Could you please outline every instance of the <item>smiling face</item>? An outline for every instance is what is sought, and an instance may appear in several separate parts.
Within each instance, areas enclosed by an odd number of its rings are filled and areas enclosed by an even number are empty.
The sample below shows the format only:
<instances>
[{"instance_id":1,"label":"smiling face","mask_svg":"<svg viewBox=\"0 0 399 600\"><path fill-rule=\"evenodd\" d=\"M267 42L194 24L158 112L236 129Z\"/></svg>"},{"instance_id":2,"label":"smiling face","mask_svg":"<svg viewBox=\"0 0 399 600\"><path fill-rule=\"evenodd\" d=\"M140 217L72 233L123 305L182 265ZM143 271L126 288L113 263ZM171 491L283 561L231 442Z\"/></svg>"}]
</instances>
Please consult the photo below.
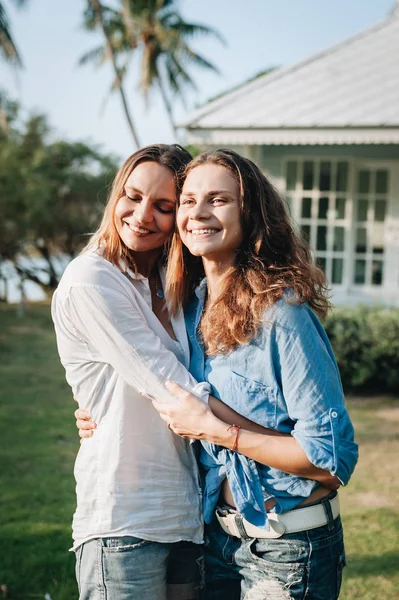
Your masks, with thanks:
<instances>
[{"instance_id":1,"label":"smiling face","mask_svg":"<svg viewBox=\"0 0 399 600\"><path fill-rule=\"evenodd\" d=\"M242 228L240 216L240 194L238 182L230 170L222 166L210 163L206 163L195 167L189 171L184 183L177 215L177 223L182 241L193 255L200 256L206 261L213 261L228 266L233 265L237 250L242 242Z\"/></svg>"},{"instance_id":2,"label":"smiling face","mask_svg":"<svg viewBox=\"0 0 399 600\"><path fill-rule=\"evenodd\" d=\"M124 186L124 194L117 202L114 214L114 221L118 234L127 248L138 253L160 251L170 236L174 228L176 199L176 190L174 176L168 168L155 162L147 161L141 163L133 169Z\"/></svg>"}]
</instances>

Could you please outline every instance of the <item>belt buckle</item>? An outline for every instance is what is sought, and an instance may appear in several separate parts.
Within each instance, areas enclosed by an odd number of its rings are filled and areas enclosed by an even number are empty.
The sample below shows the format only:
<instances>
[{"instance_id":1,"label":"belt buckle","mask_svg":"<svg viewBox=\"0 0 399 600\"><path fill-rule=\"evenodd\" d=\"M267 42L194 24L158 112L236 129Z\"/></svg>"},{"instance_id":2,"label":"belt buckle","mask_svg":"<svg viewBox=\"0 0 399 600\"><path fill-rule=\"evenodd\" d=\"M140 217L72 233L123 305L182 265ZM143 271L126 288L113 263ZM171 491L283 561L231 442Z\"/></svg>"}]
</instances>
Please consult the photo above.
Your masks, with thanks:
<instances>
[{"instance_id":1,"label":"belt buckle","mask_svg":"<svg viewBox=\"0 0 399 600\"><path fill-rule=\"evenodd\" d=\"M278 520L278 518L270 518L271 514L273 515L276 513L269 513L268 515L268 519L270 528L269 532L270 536L270 538L277 538L275 539L282 537L286 532L286 528L283 523Z\"/></svg>"},{"instance_id":2,"label":"belt buckle","mask_svg":"<svg viewBox=\"0 0 399 600\"><path fill-rule=\"evenodd\" d=\"M230 514L231 514L229 510L225 508L218 506L217 506L215 511L217 515L218 515L221 517L226 517Z\"/></svg>"},{"instance_id":3,"label":"belt buckle","mask_svg":"<svg viewBox=\"0 0 399 600\"><path fill-rule=\"evenodd\" d=\"M259 538L266 538L277 539L284 535L286 528L283 523L278 520L278 516L273 513L269 513L268 516L270 529L267 531L254 526L244 519L242 519L242 524L241 528L244 532L240 532L240 528L236 521L237 513L217 506L215 513L217 519L221 527L228 535L242 539Z\"/></svg>"},{"instance_id":4,"label":"belt buckle","mask_svg":"<svg viewBox=\"0 0 399 600\"><path fill-rule=\"evenodd\" d=\"M230 511L216 507L215 514L217 519L222 529L229 535L235 537L241 537L238 530L235 520L236 513L231 513Z\"/></svg>"}]
</instances>

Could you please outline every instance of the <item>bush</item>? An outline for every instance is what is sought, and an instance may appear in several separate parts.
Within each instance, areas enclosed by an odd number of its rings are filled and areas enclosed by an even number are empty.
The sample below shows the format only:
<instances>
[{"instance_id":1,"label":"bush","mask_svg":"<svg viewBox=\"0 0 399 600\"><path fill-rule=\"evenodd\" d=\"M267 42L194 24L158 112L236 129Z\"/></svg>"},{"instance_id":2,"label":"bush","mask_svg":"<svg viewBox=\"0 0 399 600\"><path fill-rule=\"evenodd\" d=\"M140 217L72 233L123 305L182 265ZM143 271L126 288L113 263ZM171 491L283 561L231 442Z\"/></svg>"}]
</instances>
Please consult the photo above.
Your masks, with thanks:
<instances>
[{"instance_id":1,"label":"bush","mask_svg":"<svg viewBox=\"0 0 399 600\"><path fill-rule=\"evenodd\" d=\"M351 308L336 308L326 321L325 327L333 347L340 371L343 384L345 391L370 392L398 392L399 388L399 310L379 307L371 307L360 306Z\"/></svg>"}]
</instances>

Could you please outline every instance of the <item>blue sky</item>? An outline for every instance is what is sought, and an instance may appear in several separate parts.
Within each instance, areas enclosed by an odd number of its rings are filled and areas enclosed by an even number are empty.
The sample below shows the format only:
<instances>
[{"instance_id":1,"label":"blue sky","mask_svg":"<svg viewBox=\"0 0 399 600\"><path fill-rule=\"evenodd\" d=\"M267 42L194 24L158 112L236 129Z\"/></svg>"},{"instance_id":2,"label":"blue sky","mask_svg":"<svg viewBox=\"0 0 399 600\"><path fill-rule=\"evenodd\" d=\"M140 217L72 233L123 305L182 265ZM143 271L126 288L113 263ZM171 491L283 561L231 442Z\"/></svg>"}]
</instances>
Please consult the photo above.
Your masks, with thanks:
<instances>
[{"instance_id":1,"label":"blue sky","mask_svg":"<svg viewBox=\"0 0 399 600\"><path fill-rule=\"evenodd\" d=\"M83 31L81 24L85 0L31 0L27 11L15 11L8 0L3 0L12 19L12 30L23 58L25 67L17 77L4 62L0 62L0 87L8 90L10 96L19 100L27 112L37 111L46 113L58 137L90 141L124 160L134 149L127 130L117 93L109 98L104 109L102 107L112 80L111 68L106 65L97 70L92 66L78 67L78 57L101 41L100 35ZM221 76L195 71L198 93L189 95L187 110L179 106L177 114L181 119L196 105L271 66L292 64L353 35L385 18L394 4L395 0L244 0L180 0L181 11L187 20L203 23L217 28L226 40L226 46L207 38L196 39L195 47L220 68ZM137 74L133 62L126 86L142 144L174 141L160 100L155 96L145 105L137 90Z\"/></svg>"}]
</instances>

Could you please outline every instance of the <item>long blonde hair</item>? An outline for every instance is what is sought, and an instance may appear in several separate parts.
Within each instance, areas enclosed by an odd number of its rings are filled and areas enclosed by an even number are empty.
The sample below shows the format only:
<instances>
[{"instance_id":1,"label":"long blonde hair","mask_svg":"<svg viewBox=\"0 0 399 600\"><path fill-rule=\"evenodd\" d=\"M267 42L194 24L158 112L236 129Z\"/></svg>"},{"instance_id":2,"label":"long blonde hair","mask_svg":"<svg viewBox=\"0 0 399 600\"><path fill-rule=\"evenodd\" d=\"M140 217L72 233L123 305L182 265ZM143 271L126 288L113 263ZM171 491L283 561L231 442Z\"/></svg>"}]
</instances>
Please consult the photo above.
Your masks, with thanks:
<instances>
[{"instance_id":1,"label":"long blonde hair","mask_svg":"<svg viewBox=\"0 0 399 600\"><path fill-rule=\"evenodd\" d=\"M176 191L178 195L182 172L192 158L189 152L179 145L156 144L145 147L132 154L123 164L115 176L100 225L97 230L92 236L83 251L101 249L103 257L113 264L119 267L122 259L135 271L137 270L132 252L126 246L120 237L115 225L114 216L117 203L124 194L124 187L128 178L136 167L143 162L154 162L169 169L174 176L176 187Z\"/></svg>"},{"instance_id":2,"label":"long blonde hair","mask_svg":"<svg viewBox=\"0 0 399 600\"><path fill-rule=\"evenodd\" d=\"M283 200L268 179L253 162L229 150L220 150L199 155L186 166L184 177L199 165L212 164L221 166L229 170L239 182L241 223L243 232L243 241L237 252L234 267L226 274L219 297L204 314L201 323L201 332L208 354L226 353L241 344L249 343L256 335L262 323L265 309L281 298L285 290L291 289L296 302L308 304L322 319L327 313L329 304L324 274L313 262L308 244L297 236L293 230ZM180 305L187 302L195 286L204 275L201 258L191 256L181 241L179 235L174 233L169 254L167 277L167 291L172 311L177 311Z\"/></svg>"}]
</instances>

